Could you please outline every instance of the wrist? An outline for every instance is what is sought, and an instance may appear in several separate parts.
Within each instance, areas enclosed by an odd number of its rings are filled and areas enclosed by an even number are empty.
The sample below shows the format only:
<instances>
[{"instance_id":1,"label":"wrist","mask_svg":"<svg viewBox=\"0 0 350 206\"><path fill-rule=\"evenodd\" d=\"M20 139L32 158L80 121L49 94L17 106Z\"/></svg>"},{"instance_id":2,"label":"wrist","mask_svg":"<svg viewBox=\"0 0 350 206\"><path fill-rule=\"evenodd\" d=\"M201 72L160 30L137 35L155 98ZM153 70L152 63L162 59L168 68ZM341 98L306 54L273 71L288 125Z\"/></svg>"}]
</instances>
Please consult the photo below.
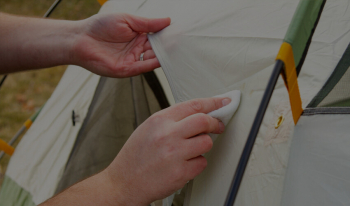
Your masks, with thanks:
<instances>
[{"instance_id":1,"label":"wrist","mask_svg":"<svg viewBox=\"0 0 350 206\"><path fill-rule=\"evenodd\" d=\"M104 179L105 184L108 189L109 187L109 191L113 191L113 195L110 196L109 202L114 202L115 204L114 205L126 205L145 206L149 206L152 201L146 198L142 198L145 196L144 195L140 190L140 188L144 187L144 185L137 185L138 183L134 184L125 180L128 179L122 175L116 175L116 172L110 167L108 167L102 172L98 175L101 175L101 179Z\"/></svg>"},{"instance_id":2,"label":"wrist","mask_svg":"<svg viewBox=\"0 0 350 206\"><path fill-rule=\"evenodd\" d=\"M46 32L42 32L37 41L27 44L26 52L28 52L28 48L33 47L38 47L38 45L41 45L39 50L37 56L46 57L47 61L41 61L42 65L37 65L40 67L48 67L60 65L76 64L75 61L75 55L74 46L77 40L82 32L81 26L79 25L79 21L53 20L52 21L52 27L46 30Z\"/></svg>"},{"instance_id":3,"label":"wrist","mask_svg":"<svg viewBox=\"0 0 350 206\"><path fill-rule=\"evenodd\" d=\"M73 21L72 21L70 26L69 29L70 37L70 41L69 39L70 45L66 48L68 49L66 58L69 62L69 64L81 66L83 67L84 61L81 57L82 52L79 46L84 40L87 31L87 19L83 19L85 20Z\"/></svg>"}]
</instances>

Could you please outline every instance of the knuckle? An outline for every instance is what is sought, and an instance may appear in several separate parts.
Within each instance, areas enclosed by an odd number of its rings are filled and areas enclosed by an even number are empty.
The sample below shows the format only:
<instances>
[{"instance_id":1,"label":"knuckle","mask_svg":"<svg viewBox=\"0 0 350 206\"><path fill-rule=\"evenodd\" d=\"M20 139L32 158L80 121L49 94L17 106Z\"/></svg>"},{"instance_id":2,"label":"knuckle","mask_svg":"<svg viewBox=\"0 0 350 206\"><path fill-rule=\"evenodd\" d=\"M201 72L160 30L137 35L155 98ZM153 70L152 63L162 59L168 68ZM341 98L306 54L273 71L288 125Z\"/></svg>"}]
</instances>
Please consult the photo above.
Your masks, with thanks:
<instances>
[{"instance_id":1,"label":"knuckle","mask_svg":"<svg viewBox=\"0 0 350 206\"><path fill-rule=\"evenodd\" d=\"M153 133L152 144L153 144L158 148L164 148L166 146L167 142L167 137L162 131L158 131Z\"/></svg>"},{"instance_id":2,"label":"knuckle","mask_svg":"<svg viewBox=\"0 0 350 206\"><path fill-rule=\"evenodd\" d=\"M214 107L215 105L215 110L216 110L222 107L222 101L220 99L216 98L214 100L213 98Z\"/></svg>"},{"instance_id":3,"label":"knuckle","mask_svg":"<svg viewBox=\"0 0 350 206\"><path fill-rule=\"evenodd\" d=\"M163 148L163 151L162 149L159 157L160 159L164 164L164 162L168 162L171 161L172 157L171 159L171 154L167 150Z\"/></svg>"},{"instance_id":4,"label":"knuckle","mask_svg":"<svg viewBox=\"0 0 350 206\"><path fill-rule=\"evenodd\" d=\"M159 131L154 133L154 138L153 138L155 143L160 146L162 145L165 139L165 134L164 136L163 132Z\"/></svg>"},{"instance_id":5,"label":"knuckle","mask_svg":"<svg viewBox=\"0 0 350 206\"><path fill-rule=\"evenodd\" d=\"M196 112L198 112L202 110L203 106L201 102L199 101L201 100L196 99L190 102L190 107Z\"/></svg>"},{"instance_id":6,"label":"knuckle","mask_svg":"<svg viewBox=\"0 0 350 206\"><path fill-rule=\"evenodd\" d=\"M160 115L157 113L155 113L155 114L149 117L147 121L148 121L148 123L157 127L164 121L164 118Z\"/></svg>"},{"instance_id":7,"label":"knuckle","mask_svg":"<svg viewBox=\"0 0 350 206\"><path fill-rule=\"evenodd\" d=\"M164 155L166 159L170 160L174 158L175 156L175 151L176 153L175 147L171 145L167 145L164 150Z\"/></svg>"},{"instance_id":8,"label":"knuckle","mask_svg":"<svg viewBox=\"0 0 350 206\"><path fill-rule=\"evenodd\" d=\"M213 142L210 136L208 135L204 135L203 138L203 145L204 149L206 152L210 150L213 146Z\"/></svg>"},{"instance_id":9,"label":"knuckle","mask_svg":"<svg viewBox=\"0 0 350 206\"><path fill-rule=\"evenodd\" d=\"M168 162L172 162L177 159L179 155L178 154L178 149L177 145L175 145L170 142L168 137L164 136L157 142L157 145L160 149L160 156L161 160L170 163Z\"/></svg>"},{"instance_id":10,"label":"knuckle","mask_svg":"<svg viewBox=\"0 0 350 206\"><path fill-rule=\"evenodd\" d=\"M155 148L159 149L163 148L166 140L165 139L163 135L162 134L158 134L158 133L154 135L152 141L153 139L152 143L155 147ZM162 155L161 157L163 157Z\"/></svg>"},{"instance_id":11,"label":"knuckle","mask_svg":"<svg viewBox=\"0 0 350 206\"><path fill-rule=\"evenodd\" d=\"M128 19L132 16L130 14L126 13L121 13L119 14L121 18L123 18L126 22L127 20Z\"/></svg>"},{"instance_id":12,"label":"knuckle","mask_svg":"<svg viewBox=\"0 0 350 206\"><path fill-rule=\"evenodd\" d=\"M211 117L205 114L198 114L198 122L202 129L203 127L203 130L208 131L211 125L211 119L210 119Z\"/></svg>"}]
</instances>

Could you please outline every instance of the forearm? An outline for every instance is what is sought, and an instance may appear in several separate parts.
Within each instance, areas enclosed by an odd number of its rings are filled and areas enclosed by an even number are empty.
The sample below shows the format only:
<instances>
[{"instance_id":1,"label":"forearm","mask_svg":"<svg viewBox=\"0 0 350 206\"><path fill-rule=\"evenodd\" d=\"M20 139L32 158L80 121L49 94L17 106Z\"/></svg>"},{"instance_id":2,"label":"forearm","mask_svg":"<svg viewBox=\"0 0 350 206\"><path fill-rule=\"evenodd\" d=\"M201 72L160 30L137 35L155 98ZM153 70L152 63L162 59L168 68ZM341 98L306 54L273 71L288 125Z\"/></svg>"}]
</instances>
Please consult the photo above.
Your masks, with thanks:
<instances>
[{"instance_id":1,"label":"forearm","mask_svg":"<svg viewBox=\"0 0 350 206\"><path fill-rule=\"evenodd\" d=\"M0 13L0 74L32 69L42 68L65 64L74 64L74 45L83 27L77 22L61 20L52 20L14 16Z\"/></svg>"},{"instance_id":2,"label":"forearm","mask_svg":"<svg viewBox=\"0 0 350 206\"><path fill-rule=\"evenodd\" d=\"M227 105L232 101L228 98L209 98L207 99L198 99L187 102L177 104L154 114L144 122L135 130L111 164L103 171L69 188L41 205L40 206L100 205L113 206L125 205L140 206L147 206L156 200L165 198L184 186L190 180L203 171L207 164L206 159L201 155L209 151L213 144L212 140L209 135L204 133L222 133L224 129L224 124L206 114Z\"/></svg>"},{"instance_id":3,"label":"forearm","mask_svg":"<svg viewBox=\"0 0 350 206\"><path fill-rule=\"evenodd\" d=\"M68 206L72 205L77 206L90 206L103 205L108 206L141 205L148 205L146 204L140 204L136 203L137 196L130 198L127 194L123 194L123 189L119 189L117 185L112 183L107 174L105 169L105 171L84 180L72 186L56 196L39 205L42 206ZM127 202L127 199L131 199L135 202Z\"/></svg>"}]
</instances>

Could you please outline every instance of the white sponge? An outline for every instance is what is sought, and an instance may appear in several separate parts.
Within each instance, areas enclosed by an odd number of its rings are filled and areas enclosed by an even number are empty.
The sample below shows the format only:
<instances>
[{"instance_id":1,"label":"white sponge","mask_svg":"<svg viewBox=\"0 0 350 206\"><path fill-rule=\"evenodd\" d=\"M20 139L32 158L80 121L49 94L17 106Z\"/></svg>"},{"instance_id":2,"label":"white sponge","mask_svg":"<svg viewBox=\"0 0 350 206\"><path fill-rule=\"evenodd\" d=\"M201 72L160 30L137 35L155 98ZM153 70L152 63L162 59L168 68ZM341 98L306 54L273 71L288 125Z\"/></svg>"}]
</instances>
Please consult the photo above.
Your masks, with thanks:
<instances>
[{"instance_id":1,"label":"white sponge","mask_svg":"<svg viewBox=\"0 0 350 206\"><path fill-rule=\"evenodd\" d=\"M225 126L226 126L232 117L235 113L238 107L240 102L241 92L239 90L235 90L219 95L213 97L227 97L231 99L231 102L227 105L217 110L215 110L207 114L212 117L216 118L223 122ZM162 206L171 206L175 195L176 193L175 193L170 196L164 199L163 198ZM214 134L210 133L209 136L213 139L211 140L215 141L219 134ZM181 190L181 189L177 191L177 195L178 194L180 194Z\"/></svg>"},{"instance_id":2,"label":"white sponge","mask_svg":"<svg viewBox=\"0 0 350 206\"><path fill-rule=\"evenodd\" d=\"M241 92L238 90L234 90L220 95L214 96L217 97L227 97L231 99L231 102L227 105L217 110L213 111L207 114L223 122L225 126L226 126L232 117L235 113L238 107L240 102ZM215 141L219 134L209 134L213 141Z\"/></svg>"}]
</instances>

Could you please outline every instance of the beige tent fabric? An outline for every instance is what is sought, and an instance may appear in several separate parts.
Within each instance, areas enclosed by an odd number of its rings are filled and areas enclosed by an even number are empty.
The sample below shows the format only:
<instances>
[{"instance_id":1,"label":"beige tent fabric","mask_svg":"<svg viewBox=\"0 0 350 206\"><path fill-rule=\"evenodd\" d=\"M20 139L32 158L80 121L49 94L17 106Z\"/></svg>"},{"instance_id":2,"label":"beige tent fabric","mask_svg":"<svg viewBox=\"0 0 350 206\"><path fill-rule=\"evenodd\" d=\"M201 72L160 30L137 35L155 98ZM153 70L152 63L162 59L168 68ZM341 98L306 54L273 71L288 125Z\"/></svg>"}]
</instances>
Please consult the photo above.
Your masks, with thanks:
<instances>
[{"instance_id":1,"label":"beige tent fabric","mask_svg":"<svg viewBox=\"0 0 350 206\"><path fill-rule=\"evenodd\" d=\"M349 151L350 140L349 136L350 132L350 114L318 114L320 115L301 116L298 127L296 126L291 147L291 154L287 171L282 204L284 206L292 206L299 205L316 206L325 205L339 206L350 205L350 199L349 195L350 187L350 177L349 173L350 165L350 149Z\"/></svg>"},{"instance_id":2,"label":"beige tent fabric","mask_svg":"<svg viewBox=\"0 0 350 206\"><path fill-rule=\"evenodd\" d=\"M171 25L159 33L150 36L150 40L170 83L176 103L194 98L212 96L236 89L242 92L240 108L228 125L224 134L219 137L210 153L206 154L208 165L205 171L194 180L189 205L222 205L224 201L239 158L273 66L275 57L298 3L294 0L214 0L189 0L185 1L163 0L112 0L105 3L99 13L112 13L123 12L152 18L169 16L173 19ZM82 122L88 109L99 78L79 68L73 68L67 73L39 117L18 147L10 163L7 175L32 194L36 203L39 203L52 195L63 172L81 123L74 128L71 124L71 110L78 109ZM288 94L281 78L277 84L259 133L235 205L275 206L280 205L286 168L288 164L289 148L294 131L294 127L290 111ZM327 1L304 64L298 79L304 108L320 89L331 73L349 43L350 35L348 23L350 19L349 4L348 0ZM281 115L286 119L277 130L274 126L276 121Z\"/></svg>"},{"instance_id":3,"label":"beige tent fabric","mask_svg":"<svg viewBox=\"0 0 350 206\"><path fill-rule=\"evenodd\" d=\"M100 77L82 68L75 66L69 66L66 71L56 89L29 130L24 136L18 145L14 154L11 158L6 174L9 177L32 195L35 204L39 204L52 196L54 193L59 180L63 172L78 133L86 115ZM73 127L72 120L72 113L73 109L80 119Z\"/></svg>"},{"instance_id":4,"label":"beige tent fabric","mask_svg":"<svg viewBox=\"0 0 350 206\"><path fill-rule=\"evenodd\" d=\"M134 14L147 17L171 17L172 21L171 25L162 31L150 36L150 41L155 52L169 81L176 103L194 98L215 96L235 89L243 91L240 108L226 128L226 132L217 139L211 152L207 154L208 166L202 174L195 178L190 201L190 205L220 205L224 203L229 186L259 104L274 64L278 51L299 1L291 0L232 0L195 0L179 1L167 0L127 1L129 2L114 0L106 3L102 9L103 13L123 12L124 8ZM286 168L288 164L289 148L294 129L290 108L288 94L281 78L277 83L273 96L261 127L237 198L236 205L276 206L280 205ZM350 14L347 10L349 2L345 0L327 1L304 64L298 79L304 108L320 89L335 67L349 42L350 34L348 25ZM281 115L286 119L279 128L275 129L275 123Z\"/></svg>"}]
</instances>

